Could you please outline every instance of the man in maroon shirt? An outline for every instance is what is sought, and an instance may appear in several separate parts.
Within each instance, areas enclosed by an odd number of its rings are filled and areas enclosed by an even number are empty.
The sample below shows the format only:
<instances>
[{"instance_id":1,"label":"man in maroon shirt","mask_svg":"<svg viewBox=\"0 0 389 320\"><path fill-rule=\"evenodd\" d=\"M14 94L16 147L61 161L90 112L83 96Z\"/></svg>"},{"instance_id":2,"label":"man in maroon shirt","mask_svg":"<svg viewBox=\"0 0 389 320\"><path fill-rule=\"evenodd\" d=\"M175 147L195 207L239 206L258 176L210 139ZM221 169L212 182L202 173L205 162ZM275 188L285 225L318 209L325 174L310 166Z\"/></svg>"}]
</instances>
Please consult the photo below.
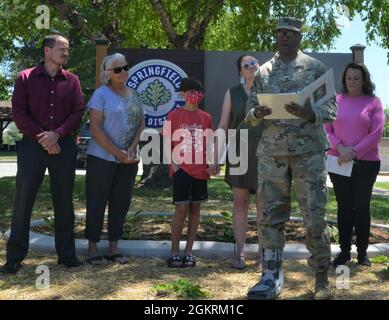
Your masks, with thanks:
<instances>
[{"instance_id":1,"label":"man in maroon shirt","mask_svg":"<svg viewBox=\"0 0 389 320\"><path fill-rule=\"evenodd\" d=\"M17 157L18 169L16 179L16 191L10 238L7 244L7 261L1 272L8 274L14 274L20 269L22 261L28 254L30 221L33 207L37 192L43 180L46 168L49 172L55 219L55 243L58 256L58 264L62 264L69 268L81 265L76 257L74 233L74 213L72 200L75 172L77 149L74 139L71 135L80 125L84 110L83 96L78 77L62 68L68 57L69 42L65 37L58 35L50 35L45 38L42 45L44 53L44 61L34 68L24 70L19 74L15 84L12 100L13 118L18 128L23 134L23 138L18 147Z\"/></svg>"}]
</instances>

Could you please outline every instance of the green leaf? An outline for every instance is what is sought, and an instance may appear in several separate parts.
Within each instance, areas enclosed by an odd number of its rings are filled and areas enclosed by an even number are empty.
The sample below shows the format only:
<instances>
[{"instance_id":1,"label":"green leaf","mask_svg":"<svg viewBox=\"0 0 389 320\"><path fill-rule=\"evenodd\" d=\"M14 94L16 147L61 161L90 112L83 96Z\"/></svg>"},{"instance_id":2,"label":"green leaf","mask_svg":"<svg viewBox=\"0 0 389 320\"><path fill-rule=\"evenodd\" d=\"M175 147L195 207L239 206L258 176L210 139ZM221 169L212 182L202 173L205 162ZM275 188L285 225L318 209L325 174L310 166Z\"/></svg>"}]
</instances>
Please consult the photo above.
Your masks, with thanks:
<instances>
[{"instance_id":1,"label":"green leaf","mask_svg":"<svg viewBox=\"0 0 389 320\"><path fill-rule=\"evenodd\" d=\"M334 241L339 244L339 231L337 227L336 226L329 225L327 226L331 239L331 241Z\"/></svg>"},{"instance_id":2,"label":"green leaf","mask_svg":"<svg viewBox=\"0 0 389 320\"><path fill-rule=\"evenodd\" d=\"M387 263L389 264L389 257L381 255L380 256L376 256L371 258L371 262L374 263L380 264Z\"/></svg>"},{"instance_id":3,"label":"green leaf","mask_svg":"<svg viewBox=\"0 0 389 320\"><path fill-rule=\"evenodd\" d=\"M178 297L189 298L194 298L192 299L207 297L208 293L201 289L201 286L192 284L189 280L183 278L179 278L169 283L165 283L156 285L152 287L152 291L155 291L157 295L163 296L167 296L175 293Z\"/></svg>"}]
</instances>

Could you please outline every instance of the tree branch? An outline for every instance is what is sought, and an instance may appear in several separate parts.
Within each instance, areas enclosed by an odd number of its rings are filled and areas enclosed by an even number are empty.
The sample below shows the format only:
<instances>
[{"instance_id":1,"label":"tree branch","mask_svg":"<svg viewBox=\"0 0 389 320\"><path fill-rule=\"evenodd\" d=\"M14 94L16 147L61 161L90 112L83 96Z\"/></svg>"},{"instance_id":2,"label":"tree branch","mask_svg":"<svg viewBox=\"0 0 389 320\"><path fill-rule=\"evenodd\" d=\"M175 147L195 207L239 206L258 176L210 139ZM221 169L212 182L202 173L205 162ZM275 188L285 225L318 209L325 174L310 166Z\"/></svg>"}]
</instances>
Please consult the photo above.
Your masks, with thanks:
<instances>
[{"instance_id":1,"label":"tree branch","mask_svg":"<svg viewBox=\"0 0 389 320\"><path fill-rule=\"evenodd\" d=\"M193 20L188 22L188 30L185 34L187 39L187 47L195 48L199 49L204 40L204 36L206 29L211 21L214 17L216 12L221 9L224 2L224 0L216 0L212 3L207 2L207 6L205 12L201 17L201 18L196 21L194 16L189 18Z\"/></svg>"},{"instance_id":2,"label":"tree branch","mask_svg":"<svg viewBox=\"0 0 389 320\"><path fill-rule=\"evenodd\" d=\"M56 9L61 19L69 21L72 27L72 29L80 33L93 42L98 35L89 29L87 22L78 12L73 9L71 5L66 3L62 0L48 0L49 4ZM120 35L118 29L118 25L117 21L113 21L112 23L103 27L101 33L110 41L112 46L116 46L120 45ZM97 3L91 4L97 8L101 4Z\"/></svg>"},{"instance_id":3,"label":"tree branch","mask_svg":"<svg viewBox=\"0 0 389 320\"><path fill-rule=\"evenodd\" d=\"M163 4L161 0L149 0L152 5L160 17L163 26L170 42L175 48L195 48L199 49L203 43L205 30L214 16L216 11L222 7L224 0L215 0L210 4L208 0L204 14L198 19L196 14L200 9L200 2L197 2L196 7L192 10L187 22L188 30L183 34L179 35L174 28L169 14Z\"/></svg>"},{"instance_id":4,"label":"tree branch","mask_svg":"<svg viewBox=\"0 0 389 320\"><path fill-rule=\"evenodd\" d=\"M79 13L72 8L69 4L67 4L62 0L48 0L48 3L56 9L58 13L62 20L68 20L74 30L79 32L88 38L92 40L94 36L92 32L91 32L86 24L85 20L81 17Z\"/></svg>"},{"instance_id":5,"label":"tree branch","mask_svg":"<svg viewBox=\"0 0 389 320\"><path fill-rule=\"evenodd\" d=\"M172 24L171 19L168 13L160 0L150 0L150 3L154 8L160 17L161 22L166 32L170 42L177 48L181 47L178 40L178 36L177 33Z\"/></svg>"}]
</instances>

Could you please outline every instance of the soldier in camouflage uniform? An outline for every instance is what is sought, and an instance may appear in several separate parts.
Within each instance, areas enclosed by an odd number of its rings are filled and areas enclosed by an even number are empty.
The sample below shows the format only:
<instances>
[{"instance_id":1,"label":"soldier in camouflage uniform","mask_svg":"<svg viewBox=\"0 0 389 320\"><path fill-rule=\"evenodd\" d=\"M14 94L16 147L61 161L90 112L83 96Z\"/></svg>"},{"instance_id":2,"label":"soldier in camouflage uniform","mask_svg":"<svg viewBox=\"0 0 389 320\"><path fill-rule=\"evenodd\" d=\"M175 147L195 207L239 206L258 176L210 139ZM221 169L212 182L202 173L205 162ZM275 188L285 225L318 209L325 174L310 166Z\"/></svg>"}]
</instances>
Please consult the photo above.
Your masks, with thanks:
<instances>
[{"instance_id":1,"label":"soldier in camouflage uniform","mask_svg":"<svg viewBox=\"0 0 389 320\"><path fill-rule=\"evenodd\" d=\"M301 39L301 22L294 18L287 17L279 20L276 29L276 40L278 51L273 58L261 66L259 73L256 77L248 103L246 121L254 125L261 125L264 129L257 149L258 161L258 192L264 218L259 224L263 239L262 268L262 279L248 293L248 299L271 299L280 294L283 288L282 254L285 243L285 223L290 219L291 201L291 184L293 179L297 199L303 216L306 229L306 245L311 254L308 263L315 271L315 299L327 299L331 297L327 274L330 264L330 241L326 230L325 211L327 200L325 161L325 149L329 146L322 123L335 120L337 107L334 97L318 107L312 108L308 100L303 106L293 103L285 105L285 109L300 119L278 120L263 119L272 112L269 106L259 106L256 93L281 93L296 92L301 90L324 74L326 70L321 62L305 54L299 50Z\"/></svg>"}]
</instances>

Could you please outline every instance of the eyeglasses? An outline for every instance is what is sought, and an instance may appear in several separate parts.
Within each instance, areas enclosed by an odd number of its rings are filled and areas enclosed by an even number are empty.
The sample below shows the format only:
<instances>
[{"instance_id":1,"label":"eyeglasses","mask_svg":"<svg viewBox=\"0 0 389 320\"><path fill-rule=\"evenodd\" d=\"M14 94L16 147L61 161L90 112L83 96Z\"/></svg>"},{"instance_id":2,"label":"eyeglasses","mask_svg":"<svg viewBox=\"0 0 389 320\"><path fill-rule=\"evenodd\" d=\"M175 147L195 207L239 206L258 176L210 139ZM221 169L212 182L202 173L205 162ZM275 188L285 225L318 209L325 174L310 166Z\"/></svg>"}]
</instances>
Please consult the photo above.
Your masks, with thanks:
<instances>
[{"instance_id":1,"label":"eyeglasses","mask_svg":"<svg viewBox=\"0 0 389 320\"><path fill-rule=\"evenodd\" d=\"M108 70L106 71L111 70L116 74L120 74L122 70L127 71L131 68L130 67L129 65L125 65L121 67L117 67L112 69L106 69Z\"/></svg>"},{"instance_id":2,"label":"eyeglasses","mask_svg":"<svg viewBox=\"0 0 389 320\"><path fill-rule=\"evenodd\" d=\"M298 34L298 32L293 31L289 30L287 31L276 31L275 36L279 38L284 37L292 38L297 36Z\"/></svg>"},{"instance_id":3,"label":"eyeglasses","mask_svg":"<svg viewBox=\"0 0 389 320\"><path fill-rule=\"evenodd\" d=\"M243 68L248 69L257 65L258 65L258 61L257 60L253 60L253 61L246 63L240 66Z\"/></svg>"}]
</instances>

